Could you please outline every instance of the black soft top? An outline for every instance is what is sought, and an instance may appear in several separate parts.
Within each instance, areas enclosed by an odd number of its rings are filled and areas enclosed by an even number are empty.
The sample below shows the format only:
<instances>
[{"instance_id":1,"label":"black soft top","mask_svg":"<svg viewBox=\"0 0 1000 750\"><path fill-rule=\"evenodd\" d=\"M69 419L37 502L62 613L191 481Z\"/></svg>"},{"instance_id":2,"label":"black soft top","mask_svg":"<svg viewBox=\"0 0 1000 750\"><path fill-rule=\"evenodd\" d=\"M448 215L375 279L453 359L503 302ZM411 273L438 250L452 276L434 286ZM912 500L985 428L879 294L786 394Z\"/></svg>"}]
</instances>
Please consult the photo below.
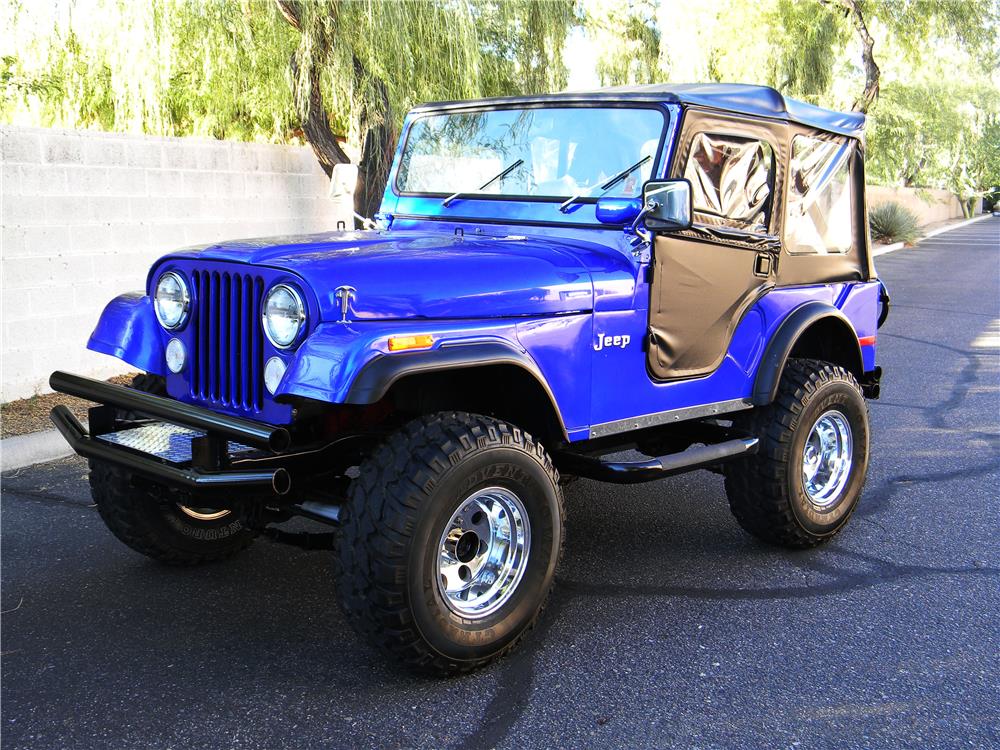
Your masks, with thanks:
<instances>
[{"instance_id":1,"label":"black soft top","mask_svg":"<svg viewBox=\"0 0 1000 750\"><path fill-rule=\"evenodd\" d=\"M655 84L604 88L591 91L579 91L537 95L483 99L479 100L428 103L417 107L415 111L517 104L570 103L607 100L612 101L631 100L645 102L667 102L704 107L727 112L789 121L837 134L861 138L866 116L857 112L846 113L822 108L784 96L772 87L744 84L718 83L695 84Z\"/></svg>"}]
</instances>

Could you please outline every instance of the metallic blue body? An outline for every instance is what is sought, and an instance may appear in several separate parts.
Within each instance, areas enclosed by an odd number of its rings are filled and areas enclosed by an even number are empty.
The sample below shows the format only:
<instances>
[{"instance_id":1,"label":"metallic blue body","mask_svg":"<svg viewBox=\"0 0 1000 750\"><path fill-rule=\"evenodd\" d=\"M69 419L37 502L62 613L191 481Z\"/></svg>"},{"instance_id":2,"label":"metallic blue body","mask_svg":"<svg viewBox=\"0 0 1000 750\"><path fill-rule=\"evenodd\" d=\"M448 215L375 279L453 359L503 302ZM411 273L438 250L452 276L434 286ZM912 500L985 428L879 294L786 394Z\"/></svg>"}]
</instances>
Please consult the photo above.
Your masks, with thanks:
<instances>
[{"instance_id":1,"label":"metallic blue body","mask_svg":"<svg viewBox=\"0 0 1000 750\"><path fill-rule=\"evenodd\" d=\"M118 358L144 371L161 375L165 373L164 348L166 340L153 311L151 297L137 291L112 299L105 308L88 342L88 349Z\"/></svg>"},{"instance_id":2,"label":"metallic blue body","mask_svg":"<svg viewBox=\"0 0 1000 750\"><path fill-rule=\"evenodd\" d=\"M622 231L637 209L634 201L601 202L588 198L562 212L558 202L462 198L443 208L440 198L398 195L393 187L400 156L398 151L381 207L388 229L228 242L169 254L151 268L146 293L150 295L160 273L172 269L190 281L194 272L224 279L227 274L252 274L266 288L288 282L301 291L308 310L307 332L299 346L283 352L264 340L262 353L244 352L235 344L219 362L223 381L233 375L224 369L250 357L280 357L289 366L275 395L250 406L236 399L208 398L196 389L189 367L177 375L165 372L163 350L174 335L191 351L198 346L191 321L174 333L158 325L148 296L122 296L107 306L88 347L123 359L138 368L167 376L168 393L179 400L277 424L291 423L294 398L343 404L360 369L377 358L407 355L387 349L390 335L433 334L433 348L499 340L529 357L545 381L569 441L594 437L596 427L689 407L749 398L767 341L790 312L806 302L821 300L842 311L861 340L875 335L879 293L878 281L776 288L759 299L740 319L721 366L705 377L659 383L649 376L643 344L648 324L647 258L633 254L633 238ZM667 121L655 177L666 177L676 143L682 105L662 102ZM336 288L347 285L357 290L344 321ZM865 371L875 368L874 343L862 346ZM191 308L196 316L202 303L195 292ZM402 140L417 113L405 121Z\"/></svg>"}]
</instances>

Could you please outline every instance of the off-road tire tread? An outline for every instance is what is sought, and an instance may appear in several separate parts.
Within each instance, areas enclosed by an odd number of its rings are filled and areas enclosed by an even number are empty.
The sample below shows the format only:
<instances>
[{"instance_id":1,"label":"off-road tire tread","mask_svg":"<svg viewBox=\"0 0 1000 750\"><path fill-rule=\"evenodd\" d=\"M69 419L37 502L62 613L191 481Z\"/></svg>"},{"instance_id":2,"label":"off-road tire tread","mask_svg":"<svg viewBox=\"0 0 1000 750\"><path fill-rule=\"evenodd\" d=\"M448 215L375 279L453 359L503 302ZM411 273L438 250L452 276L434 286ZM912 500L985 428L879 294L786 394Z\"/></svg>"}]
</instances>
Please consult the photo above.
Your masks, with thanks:
<instances>
[{"instance_id":1,"label":"off-road tire tread","mask_svg":"<svg viewBox=\"0 0 1000 750\"><path fill-rule=\"evenodd\" d=\"M443 675L469 672L495 660L514 649L536 623L547 602L552 586L545 592L542 606L529 625L511 642L490 656L476 661L458 662L431 650L417 630L402 593L406 576L406 541L416 525L421 506L438 480L451 466L474 451L492 447L514 447L535 458L551 479L558 499L560 525L564 520L564 506L558 473L543 446L520 428L490 417L460 412L443 412L417 418L389 437L360 467L360 476L352 483L345 508L335 571L341 606L357 631L378 649L414 671ZM562 533L558 559L563 556Z\"/></svg>"},{"instance_id":2,"label":"off-road tire tread","mask_svg":"<svg viewBox=\"0 0 1000 750\"><path fill-rule=\"evenodd\" d=\"M166 382L163 376L147 373L139 373L133 377L130 386L132 389L158 396L167 396ZM135 420L141 418L141 415L131 410L117 409L116 414L117 418L121 420Z\"/></svg>"},{"instance_id":3,"label":"off-road tire tread","mask_svg":"<svg viewBox=\"0 0 1000 750\"><path fill-rule=\"evenodd\" d=\"M253 541L256 535L248 528L217 543L206 544L204 550L197 553L179 549L155 530L145 528L141 521L142 515L158 511L163 500L155 489L132 486L129 473L105 462L91 460L89 482L92 496L102 520L115 537L132 549L163 564L174 566L193 566L227 559L247 548Z\"/></svg>"},{"instance_id":4,"label":"off-road tire tread","mask_svg":"<svg viewBox=\"0 0 1000 750\"><path fill-rule=\"evenodd\" d=\"M147 373L140 373L133 377L130 387L143 392L161 396L167 396L166 383L164 376Z\"/></svg>"},{"instance_id":5,"label":"off-road tire tread","mask_svg":"<svg viewBox=\"0 0 1000 750\"><path fill-rule=\"evenodd\" d=\"M794 515L787 489L787 461L793 435L792 424L803 408L804 402L822 385L834 381L847 383L861 394L861 388L854 376L844 368L821 360L809 359L790 359L786 365L775 401L767 407L754 409L737 422L737 426L760 439L757 454L744 460L724 465L725 485L731 511L742 528L763 541L784 547L803 549L817 546L829 540L850 518L854 508L841 520L836 529L822 536L812 534L802 528Z\"/></svg>"}]
</instances>

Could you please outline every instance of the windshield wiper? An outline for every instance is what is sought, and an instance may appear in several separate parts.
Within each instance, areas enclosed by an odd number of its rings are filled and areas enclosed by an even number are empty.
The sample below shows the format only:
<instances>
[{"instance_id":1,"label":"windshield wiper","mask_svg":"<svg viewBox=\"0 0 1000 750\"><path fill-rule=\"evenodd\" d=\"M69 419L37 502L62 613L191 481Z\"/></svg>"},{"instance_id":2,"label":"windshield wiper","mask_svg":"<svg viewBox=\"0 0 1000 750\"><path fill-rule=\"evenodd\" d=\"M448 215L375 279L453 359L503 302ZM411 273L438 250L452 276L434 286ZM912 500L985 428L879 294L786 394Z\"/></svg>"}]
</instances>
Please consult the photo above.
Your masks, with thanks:
<instances>
[{"instance_id":1,"label":"windshield wiper","mask_svg":"<svg viewBox=\"0 0 1000 750\"><path fill-rule=\"evenodd\" d=\"M652 158L649 154L640 160L615 175L599 187L602 195L619 182L623 180L636 169L644 164ZM587 191L587 193L580 193L571 197L559 206L559 210L565 213L567 208L591 191Z\"/></svg>"},{"instance_id":2,"label":"windshield wiper","mask_svg":"<svg viewBox=\"0 0 1000 750\"><path fill-rule=\"evenodd\" d=\"M482 191L494 182L506 176L524 163L524 159L518 159L478 188L478 191ZM442 206L447 207L456 199L468 194L472 191L459 191L449 196L442 201Z\"/></svg>"}]
</instances>

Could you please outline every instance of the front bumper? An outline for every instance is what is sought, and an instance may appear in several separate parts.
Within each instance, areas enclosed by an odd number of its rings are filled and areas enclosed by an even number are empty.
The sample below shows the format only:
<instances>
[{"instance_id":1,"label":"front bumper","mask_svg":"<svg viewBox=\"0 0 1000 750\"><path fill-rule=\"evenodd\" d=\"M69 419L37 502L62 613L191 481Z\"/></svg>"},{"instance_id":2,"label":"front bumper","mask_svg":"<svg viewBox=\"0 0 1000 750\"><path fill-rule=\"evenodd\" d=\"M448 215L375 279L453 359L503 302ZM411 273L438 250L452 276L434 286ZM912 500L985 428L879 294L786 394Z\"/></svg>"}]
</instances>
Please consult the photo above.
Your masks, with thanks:
<instances>
[{"instance_id":1,"label":"front bumper","mask_svg":"<svg viewBox=\"0 0 1000 750\"><path fill-rule=\"evenodd\" d=\"M86 458L105 461L171 487L199 493L246 491L275 496L288 494L292 486L288 469L280 465L280 455L291 447L291 434L284 428L221 414L170 399L58 371L49 378L53 390L101 404L90 410L90 428L89 433L66 406L55 406L50 415L54 424L76 453ZM153 420L121 420L118 411L128 411L150 416Z\"/></svg>"}]
</instances>

